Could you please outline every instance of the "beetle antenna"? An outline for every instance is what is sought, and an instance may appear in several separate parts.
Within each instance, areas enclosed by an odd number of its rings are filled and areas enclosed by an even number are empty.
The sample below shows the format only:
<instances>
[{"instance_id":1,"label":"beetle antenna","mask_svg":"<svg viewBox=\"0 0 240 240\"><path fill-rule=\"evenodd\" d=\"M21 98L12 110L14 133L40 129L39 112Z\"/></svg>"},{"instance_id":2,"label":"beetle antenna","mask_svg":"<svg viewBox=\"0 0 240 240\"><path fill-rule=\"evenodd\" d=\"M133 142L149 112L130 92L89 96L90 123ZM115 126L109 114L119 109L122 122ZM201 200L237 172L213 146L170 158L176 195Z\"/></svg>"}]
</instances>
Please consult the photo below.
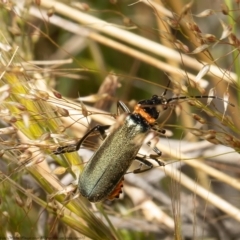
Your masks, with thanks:
<instances>
[{"instance_id":1,"label":"beetle antenna","mask_svg":"<svg viewBox=\"0 0 240 240\"><path fill-rule=\"evenodd\" d=\"M162 96L165 96L170 85L170 82L172 81L169 80L167 85L163 93L162 92Z\"/></svg>"},{"instance_id":2,"label":"beetle antenna","mask_svg":"<svg viewBox=\"0 0 240 240\"><path fill-rule=\"evenodd\" d=\"M172 101L182 99L189 99L193 98L192 99L196 98L200 99L198 98L209 98L216 99L220 100L229 104L230 106L235 107L235 105L229 102L224 99L217 96L188 96L190 97L185 96L181 96L179 97L175 97L167 99L167 103L168 103Z\"/></svg>"}]
</instances>

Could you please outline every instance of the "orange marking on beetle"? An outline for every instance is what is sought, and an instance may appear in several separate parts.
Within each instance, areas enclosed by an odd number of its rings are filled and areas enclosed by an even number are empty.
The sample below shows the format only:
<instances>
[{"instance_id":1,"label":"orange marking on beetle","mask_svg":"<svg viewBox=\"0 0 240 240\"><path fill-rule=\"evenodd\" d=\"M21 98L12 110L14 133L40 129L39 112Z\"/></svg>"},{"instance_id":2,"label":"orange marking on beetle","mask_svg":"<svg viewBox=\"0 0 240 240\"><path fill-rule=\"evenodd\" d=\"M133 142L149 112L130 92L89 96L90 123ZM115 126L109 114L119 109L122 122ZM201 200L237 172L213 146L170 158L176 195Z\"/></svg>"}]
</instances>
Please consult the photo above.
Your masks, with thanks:
<instances>
[{"instance_id":1,"label":"orange marking on beetle","mask_svg":"<svg viewBox=\"0 0 240 240\"><path fill-rule=\"evenodd\" d=\"M119 196L122 192L123 182L124 178L122 178L118 184L116 186L109 196L107 198L108 200L112 200L116 198L119 198Z\"/></svg>"},{"instance_id":2,"label":"orange marking on beetle","mask_svg":"<svg viewBox=\"0 0 240 240\"><path fill-rule=\"evenodd\" d=\"M150 124L151 124L155 123L156 119L152 118L151 115L150 115L144 111L144 110L141 106L140 104L136 106L133 113L136 113L140 115Z\"/></svg>"}]
</instances>

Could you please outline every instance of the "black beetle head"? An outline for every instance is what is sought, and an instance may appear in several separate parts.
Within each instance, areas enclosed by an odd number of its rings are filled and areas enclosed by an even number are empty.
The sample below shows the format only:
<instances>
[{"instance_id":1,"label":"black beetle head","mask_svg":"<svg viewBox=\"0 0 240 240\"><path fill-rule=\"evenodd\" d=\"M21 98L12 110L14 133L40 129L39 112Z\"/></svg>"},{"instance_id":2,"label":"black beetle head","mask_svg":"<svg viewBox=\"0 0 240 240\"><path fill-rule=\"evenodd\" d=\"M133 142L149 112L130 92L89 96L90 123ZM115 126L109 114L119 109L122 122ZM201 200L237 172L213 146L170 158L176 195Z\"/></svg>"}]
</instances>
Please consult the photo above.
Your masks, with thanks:
<instances>
[{"instance_id":1,"label":"black beetle head","mask_svg":"<svg viewBox=\"0 0 240 240\"><path fill-rule=\"evenodd\" d=\"M163 96L161 96L153 95L151 99L142 100L137 103L142 106L140 107L153 118L156 119L158 119L160 111L157 108L159 105L162 106L163 110L167 109L167 103L168 103L167 99Z\"/></svg>"}]
</instances>

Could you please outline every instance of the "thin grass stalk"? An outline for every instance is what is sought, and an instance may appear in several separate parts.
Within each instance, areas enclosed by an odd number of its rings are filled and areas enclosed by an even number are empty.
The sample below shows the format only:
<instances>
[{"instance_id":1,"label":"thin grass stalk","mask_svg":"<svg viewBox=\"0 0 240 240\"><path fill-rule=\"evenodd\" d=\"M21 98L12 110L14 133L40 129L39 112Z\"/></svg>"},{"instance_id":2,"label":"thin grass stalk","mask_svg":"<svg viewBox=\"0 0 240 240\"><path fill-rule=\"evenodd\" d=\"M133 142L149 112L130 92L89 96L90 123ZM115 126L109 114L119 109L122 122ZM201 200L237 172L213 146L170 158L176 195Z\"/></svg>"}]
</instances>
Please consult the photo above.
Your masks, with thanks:
<instances>
[{"instance_id":1,"label":"thin grass stalk","mask_svg":"<svg viewBox=\"0 0 240 240\"><path fill-rule=\"evenodd\" d=\"M176 169L172 169L171 165L167 165L164 169L165 173L169 176L170 176L177 181L179 181L179 177L180 175L181 183L182 185L189 189L197 195L204 199L207 203L210 203L218 208L230 216L238 221L240 221L240 210L228 202L218 196L210 191L204 188Z\"/></svg>"},{"instance_id":2,"label":"thin grass stalk","mask_svg":"<svg viewBox=\"0 0 240 240\"><path fill-rule=\"evenodd\" d=\"M59 117L48 103L49 95L45 92L38 90L34 83L29 81L24 69L19 73L19 67L15 67L17 60L17 50L9 53L2 51L1 57L2 69L6 69L1 73L1 87L7 85L10 87L10 94L3 102L2 107L9 111L10 116L16 116L16 121L10 123L23 134L19 139L21 143L33 145L34 141L42 148L32 147L28 150L31 157L24 160L24 162L19 162L18 158L12 158L10 162L19 165L14 171L15 173L25 171L29 172L37 181L42 188L49 194L53 194L58 189L62 188L57 179L50 174L52 174L45 162L45 155L50 153L49 147L54 144L50 139L42 141L40 145L38 140L47 132L52 133L58 133L62 123ZM116 239L111 230L97 217L91 212L86 202L80 199L77 204L73 201L67 203L67 208L80 217L81 220L66 216L58 218L76 230L92 239ZM58 162L67 165L76 162L81 163L81 159L77 153L70 153L58 158ZM38 199L31 195L34 200L47 210L50 210L47 202ZM1 184L8 182L15 186L14 182L6 175L1 181ZM63 203L65 198L62 196L55 196L58 201ZM28 196L26 191L18 186L18 189ZM14 151L18 150L18 144L16 140ZM11 145L4 150L12 152ZM23 119L23 109L28 118ZM20 103L21 108L14 106ZM74 161L70 160L74 157Z\"/></svg>"},{"instance_id":3,"label":"thin grass stalk","mask_svg":"<svg viewBox=\"0 0 240 240\"><path fill-rule=\"evenodd\" d=\"M19 71L10 71L14 69L10 69L6 74L4 71L3 76L10 79L10 84L15 84L14 95L9 102L6 99L6 107L10 104L11 111L18 114L17 122L13 123L18 129L23 130L27 138L21 137L20 134L18 138L21 142L28 143L31 148L32 157L18 167L15 172L22 173L26 170L32 173L42 187L47 192L47 196L51 194L60 204L59 208L58 217L61 218L61 210L63 209L63 205L66 205L66 211L71 210L66 216L71 213L76 215L76 221L72 223L70 219L68 224L77 226L79 218L84 226L81 232L88 236L92 236L93 239L102 238L107 236L118 239L121 236L117 236L116 232L113 228L114 224L108 222L109 229L105 231L105 225L95 219L95 214L91 216L90 212L82 210L83 206L80 206L76 200L74 201L67 202L64 195L53 195L55 189L61 191L62 187L55 175L49 168L46 162L38 162L42 157L39 152L45 152L56 160L64 169L68 169L71 173L73 175L81 171L82 165L78 161L78 154L65 154L61 156L53 156L50 152L60 145L64 145L64 141L50 138L43 141L41 141L41 137L50 130L54 133L58 131L62 133L59 128L62 128L62 121L59 121L61 117L53 112L53 106L57 106L66 108L70 101L66 100L65 102L58 99L51 95L52 94L47 87L43 91L48 94L47 100L43 96L39 99L42 101L41 105L39 100L26 98L29 97L39 97L36 90L43 90L42 86L38 86L36 82L32 83L21 81L21 84L18 83L18 75ZM74 105L68 107L69 116L64 118L63 122L67 123L68 127L73 126L75 130L77 138L70 138L69 141L75 140L84 134L84 130L75 126L77 122L83 118L87 119L87 123L90 123L90 117L98 122L100 121L104 124L106 124L105 117L101 111L98 116L94 111L96 110L90 111L88 107L87 116L83 116L83 108L74 106L75 110L70 113L69 109ZM114 49L117 49L125 53L129 52L132 56L137 57L142 60L146 57L146 62L150 63L158 67L160 62L155 59L154 57L148 58L147 54L141 54L130 47L126 48L123 44L119 45L114 41L108 37L101 36L101 34L88 31L87 36L93 40L100 43L104 43ZM111 36L107 31L108 27L110 27L110 32L118 32L117 36L120 40L129 37L127 31L120 30L111 24L92 17L87 14L81 16L81 12L74 9L75 12L70 13L76 13L86 20L80 20L87 25L93 20L94 22L94 27L100 31L103 31ZM218 144L223 142L220 141L222 137L227 135L222 125L225 124L234 131L238 131L236 127L232 122L232 121L217 111L214 111L202 105L198 107L204 110L208 115L221 121L222 122L218 127L220 130L216 134L216 140L218 140ZM19 150L17 144L14 145L16 152L8 152L4 155L10 163L12 153L14 157L13 163L18 163L18 156L22 153L20 148ZM176 220L176 236L180 238L180 211L178 208L175 214L174 212L174 216ZM21 104L26 105L30 113L23 115L16 106L16 101L22 101ZM213 171L213 176L222 178L229 184L231 184L233 178L225 176ZM73 73L82 71L84 69L62 69L63 72L72 71ZM198 164L200 169L206 169L206 172L210 174L212 169ZM63 11L70 10L63 5L60 6L64 6L64 10L57 7L57 13L63 13ZM33 126L30 132L27 126L28 118L32 125L36 125L36 127ZM104 230L97 235L97 229L94 228L98 225ZM182 73L179 76L184 76L185 72L175 67L175 71ZM30 78L26 73L25 75L25 68L22 74L23 78L30 79ZM86 206L83 198L78 199L85 206L89 207L89 206L86 200ZM235 149L237 149L237 140L233 139L231 145L235 144ZM136 40L142 41L144 38L139 38L135 35L131 35ZM76 111L77 116L78 115L82 117L76 118L71 115ZM231 205L230 214L232 216L234 210ZM86 231L95 229L92 235ZM141 42L142 49L148 49L149 45L144 47ZM194 160L193 164L194 168L198 169L196 163ZM12 146L11 144L7 145L6 141L2 141L7 147ZM103 22L107 27L101 30ZM19 65L17 65L13 68L19 70ZM206 195L206 189L200 196ZM177 128L186 130L186 127L179 127ZM9 67L12 62L8 60L4 62L9 62ZM51 126L48 127L48 124L47 120L49 120ZM191 126L191 130L198 130ZM86 21L89 16L91 21ZM131 38L131 45L135 45L134 44ZM184 62L187 58L183 55ZM85 227L84 223L88 224L88 227ZM7 178L1 182L3 183L8 179ZM58 2L48 1L51 3L56 3ZM203 129L198 131L203 133ZM153 186L151 189L155 193ZM177 126L174 122L175 129ZM118 36L122 33L122 37ZM164 68L164 64L160 67ZM229 79L228 75L225 79ZM183 94L190 95L185 92ZM187 156L181 155L183 158ZM191 191L194 187L190 187ZM106 216L105 212L102 216ZM46 3L46 0L41 2ZM50 20L55 18L50 17ZM42 34L47 38L47 35ZM219 67L219 72L222 72ZM145 81L150 84L150 81ZM108 120L111 124L111 119ZM211 195L215 200L214 195ZM71 15L70 18L75 17ZM31 89L35 90L30 92ZM154 43L149 41L148 43ZM158 45L153 45L157 47ZM91 71L87 69L86 71Z\"/></svg>"},{"instance_id":4,"label":"thin grass stalk","mask_svg":"<svg viewBox=\"0 0 240 240\"><path fill-rule=\"evenodd\" d=\"M204 66L196 60L183 54L180 57L179 52L174 50L147 39L134 34L128 31L118 28L113 25L106 22L90 15L77 10L59 2L50 0L51 1L43 0L41 2L41 7L48 9L54 7L55 12L63 15L84 25L89 26L93 29L101 32L118 39L128 43L132 45L148 51L155 54L166 58L170 58L180 63L183 62L185 66L190 67L199 71ZM227 81L230 79L221 73L225 72L212 64L211 69L208 74L211 74L216 77L216 76ZM234 73L229 73L233 81L236 81L236 77Z\"/></svg>"},{"instance_id":5,"label":"thin grass stalk","mask_svg":"<svg viewBox=\"0 0 240 240\"><path fill-rule=\"evenodd\" d=\"M233 1L229 0L225 0L224 3L225 1L226 7L230 10L226 13L227 17L227 20L230 27L231 25L232 31L237 37L237 31L235 19L235 13L234 11L230 11L234 9L234 5ZM238 76L240 76L239 59L239 51L237 47L232 53L232 58L234 61L234 69L236 73L237 77ZM238 102L240 102L240 96L239 91L237 92L238 96ZM239 79L239 77L237 79L238 86L240 84Z\"/></svg>"}]
</instances>

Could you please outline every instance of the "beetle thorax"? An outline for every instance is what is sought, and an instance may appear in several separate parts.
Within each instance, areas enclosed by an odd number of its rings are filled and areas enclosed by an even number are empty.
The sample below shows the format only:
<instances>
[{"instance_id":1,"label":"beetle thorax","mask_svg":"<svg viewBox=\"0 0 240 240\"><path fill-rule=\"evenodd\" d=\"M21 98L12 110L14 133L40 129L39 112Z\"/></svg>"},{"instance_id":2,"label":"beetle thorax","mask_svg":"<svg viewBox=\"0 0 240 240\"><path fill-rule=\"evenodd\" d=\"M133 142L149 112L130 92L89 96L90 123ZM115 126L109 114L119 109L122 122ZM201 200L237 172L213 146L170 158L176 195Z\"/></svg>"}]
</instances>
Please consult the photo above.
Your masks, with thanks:
<instances>
[{"instance_id":1,"label":"beetle thorax","mask_svg":"<svg viewBox=\"0 0 240 240\"><path fill-rule=\"evenodd\" d=\"M142 116L149 124L153 124L156 120L158 117L155 119L156 118L151 115L153 114L148 113L150 112L145 110L148 110L149 108L149 110L153 108L146 107L142 107L141 103L140 105L139 103L135 108L133 113L136 114L138 114Z\"/></svg>"},{"instance_id":2,"label":"beetle thorax","mask_svg":"<svg viewBox=\"0 0 240 240\"><path fill-rule=\"evenodd\" d=\"M158 119L160 111L159 112L158 106L162 106L163 111L164 110L167 109L167 98L166 100L164 96L161 96L153 95L151 99L148 99L139 101L137 106L135 107L134 112L136 114L138 114L142 116L149 124L153 124Z\"/></svg>"}]
</instances>

